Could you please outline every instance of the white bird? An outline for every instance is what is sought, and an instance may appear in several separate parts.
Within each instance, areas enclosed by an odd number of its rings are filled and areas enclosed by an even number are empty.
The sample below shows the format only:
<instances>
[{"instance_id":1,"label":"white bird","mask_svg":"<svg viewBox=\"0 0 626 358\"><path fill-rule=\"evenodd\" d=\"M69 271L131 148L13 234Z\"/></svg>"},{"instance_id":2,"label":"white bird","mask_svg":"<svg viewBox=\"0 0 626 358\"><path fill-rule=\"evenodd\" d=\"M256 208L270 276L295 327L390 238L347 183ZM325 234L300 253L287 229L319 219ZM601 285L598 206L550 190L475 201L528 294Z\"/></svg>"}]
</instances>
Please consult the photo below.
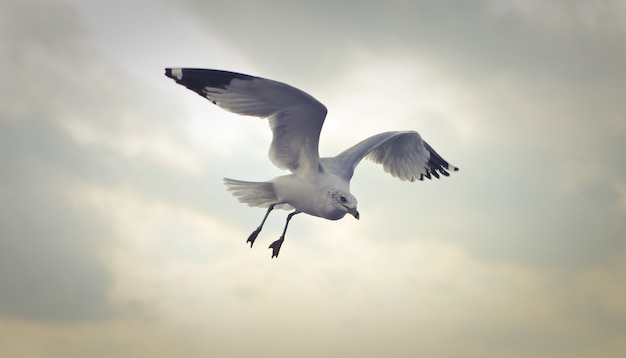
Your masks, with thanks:
<instances>
[{"instance_id":1,"label":"white bird","mask_svg":"<svg viewBox=\"0 0 626 358\"><path fill-rule=\"evenodd\" d=\"M230 192L241 202L250 206L268 208L261 222L246 241L252 246L271 211L275 208L293 210L287 217L282 235L268 247L272 249L272 258L277 257L284 240L289 222L294 215L302 213L337 221L349 213L358 220L357 200L350 192L349 186L356 166L364 157L382 165L385 171L405 182L449 175L448 171L458 171L457 167L450 165L426 143L416 131L393 131L376 134L343 151L335 157L320 158L318 150L319 135L328 110L325 106L307 93L286 84L271 80L238 73L217 70L190 68L165 68L165 75L227 111L242 115L268 118L273 137L269 151L269 158L278 168L290 170L291 174L283 175L268 181L252 182L224 178L224 182Z\"/></svg>"}]
</instances>

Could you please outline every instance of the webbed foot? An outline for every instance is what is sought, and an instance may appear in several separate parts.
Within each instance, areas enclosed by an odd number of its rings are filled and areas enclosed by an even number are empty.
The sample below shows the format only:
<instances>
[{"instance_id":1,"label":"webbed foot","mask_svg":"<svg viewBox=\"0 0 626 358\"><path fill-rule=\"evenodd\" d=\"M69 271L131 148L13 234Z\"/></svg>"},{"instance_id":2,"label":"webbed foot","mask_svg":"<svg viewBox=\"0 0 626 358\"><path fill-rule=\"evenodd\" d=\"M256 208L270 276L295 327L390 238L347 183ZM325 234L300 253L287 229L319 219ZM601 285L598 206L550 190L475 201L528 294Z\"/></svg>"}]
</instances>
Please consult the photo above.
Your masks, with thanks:
<instances>
[{"instance_id":1,"label":"webbed foot","mask_svg":"<svg viewBox=\"0 0 626 358\"><path fill-rule=\"evenodd\" d=\"M272 256L271 258L277 257L279 253L281 247L284 241L284 237L282 235L280 239L273 242L269 247L269 248L273 249Z\"/></svg>"},{"instance_id":2,"label":"webbed foot","mask_svg":"<svg viewBox=\"0 0 626 358\"><path fill-rule=\"evenodd\" d=\"M253 245L253 244L256 239L262 228L263 227L259 227L253 231L248 238L246 242L247 243L249 242L250 244L251 249Z\"/></svg>"}]
</instances>

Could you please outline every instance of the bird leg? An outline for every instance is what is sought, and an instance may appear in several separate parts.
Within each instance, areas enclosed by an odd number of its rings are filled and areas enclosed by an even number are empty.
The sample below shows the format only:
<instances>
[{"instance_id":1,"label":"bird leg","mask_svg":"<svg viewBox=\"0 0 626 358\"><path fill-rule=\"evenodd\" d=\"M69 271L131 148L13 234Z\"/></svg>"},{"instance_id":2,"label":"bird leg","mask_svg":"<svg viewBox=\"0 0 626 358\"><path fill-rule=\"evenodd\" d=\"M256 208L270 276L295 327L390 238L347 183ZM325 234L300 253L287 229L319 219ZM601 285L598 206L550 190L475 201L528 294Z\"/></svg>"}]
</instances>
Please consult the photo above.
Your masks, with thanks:
<instances>
[{"instance_id":1,"label":"bird leg","mask_svg":"<svg viewBox=\"0 0 626 358\"><path fill-rule=\"evenodd\" d=\"M285 234L287 230L288 224L292 217L301 212L296 210L288 215L286 221L284 229L282 234L279 239L273 242L269 247L269 248L273 249L272 258L277 257L279 253L279 251L284 241Z\"/></svg>"},{"instance_id":2,"label":"bird leg","mask_svg":"<svg viewBox=\"0 0 626 358\"><path fill-rule=\"evenodd\" d=\"M275 204L271 204L268 208L268 209L260 225L252 232L247 240L250 244L250 247L252 247L255 240L262 229L263 226L269 214L274 208Z\"/></svg>"}]
</instances>

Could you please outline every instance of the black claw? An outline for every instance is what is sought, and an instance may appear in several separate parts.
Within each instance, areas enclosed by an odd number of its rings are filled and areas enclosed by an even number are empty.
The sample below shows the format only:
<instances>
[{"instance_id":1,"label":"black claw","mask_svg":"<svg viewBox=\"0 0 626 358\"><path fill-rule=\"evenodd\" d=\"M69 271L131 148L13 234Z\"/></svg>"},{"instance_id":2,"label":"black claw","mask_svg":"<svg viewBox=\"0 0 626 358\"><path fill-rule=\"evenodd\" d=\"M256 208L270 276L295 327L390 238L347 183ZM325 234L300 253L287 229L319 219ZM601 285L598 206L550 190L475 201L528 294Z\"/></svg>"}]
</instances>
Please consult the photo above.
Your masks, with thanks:
<instances>
[{"instance_id":1,"label":"black claw","mask_svg":"<svg viewBox=\"0 0 626 358\"><path fill-rule=\"evenodd\" d=\"M272 257L270 258L278 257L279 252L281 247L284 240L284 239L282 236L280 239L273 242L269 247L269 248L273 249Z\"/></svg>"},{"instance_id":2,"label":"black claw","mask_svg":"<svg viewBox=\"0 0 626 358\"><path fill-rule=\"evenodd\" d=\"M273 204L269 206L267 211L259 227L252 232L247 240L250 244L251 249L253 245L253 244L261 230L262 230L264 224L269 214L273 209L275 205L276 204Z\"/></svg>"},{"instance_id":3,"label":"black claw","mask_svg":"<svg viewBox=\"0 0 626 358\"><path fill-rule=\"evenodd\" d=\"M259 228L258 228L252 232L246 242L248 243L249 241L251 249L253 245L253 244L261 230L260 226Z\"/></svg>"}]
</instances>

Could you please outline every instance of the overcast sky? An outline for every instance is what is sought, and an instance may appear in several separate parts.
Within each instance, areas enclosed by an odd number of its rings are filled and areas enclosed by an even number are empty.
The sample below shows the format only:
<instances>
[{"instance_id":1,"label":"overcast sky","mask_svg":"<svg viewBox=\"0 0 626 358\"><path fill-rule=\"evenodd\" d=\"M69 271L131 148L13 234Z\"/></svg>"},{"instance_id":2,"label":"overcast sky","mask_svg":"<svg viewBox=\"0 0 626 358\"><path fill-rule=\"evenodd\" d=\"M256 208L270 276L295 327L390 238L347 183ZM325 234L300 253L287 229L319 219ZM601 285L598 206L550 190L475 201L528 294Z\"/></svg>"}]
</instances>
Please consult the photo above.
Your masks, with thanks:
<instances>
[{"instance_id":1,"label":"overcast sky","mask_svg":"<svg viewBox=\"0 0 626 358\"><path fill-rule=\"evenodd\" d=\"M529 0L419 1L158 1L0 0L0 357L170 357L174 356L255 357L621 357L626 349L626 44L626 6L620 1ZM294 217L278 260L265 248L280 235L287 211L274 211L252 250L244 241L262 218L265 210L239 204L223 187L222 177L259 181L283 174L266 159L271 136L266 121L228 114L162 75L164 67L184 66L224 69L280 80L307 91L330 108L320 143L321 155L333 155L366 137L383 131L414 129L460 171L443 180L412 183L400 182L369 161L358 166L351 189L359 201L360 221L349 217L334 222L303 215Z\"/></svg>"}]
</instances>

